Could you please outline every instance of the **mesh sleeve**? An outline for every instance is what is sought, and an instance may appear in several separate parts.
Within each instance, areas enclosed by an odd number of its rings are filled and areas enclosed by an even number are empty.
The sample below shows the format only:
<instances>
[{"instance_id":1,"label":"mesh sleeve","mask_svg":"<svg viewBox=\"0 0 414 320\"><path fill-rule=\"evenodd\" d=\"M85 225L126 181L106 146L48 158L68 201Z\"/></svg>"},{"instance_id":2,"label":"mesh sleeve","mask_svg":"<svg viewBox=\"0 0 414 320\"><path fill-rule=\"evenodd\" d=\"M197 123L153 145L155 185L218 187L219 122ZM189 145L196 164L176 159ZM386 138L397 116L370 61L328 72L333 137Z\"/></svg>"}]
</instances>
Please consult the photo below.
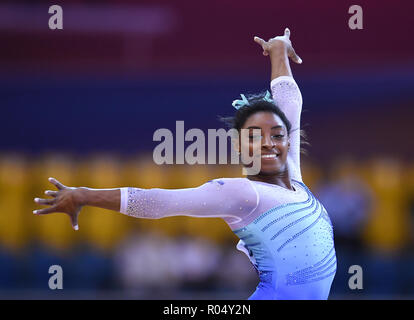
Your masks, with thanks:
<instances>
[{"instance_id":1,"label":"mesh sleeve","mask_svg":"<svg viewBox=\"0 0 414 320\"><path fill-rule=\"evenodd\" d=\"M257 206L257 196L247 179L239 178L224 178L212 180L196 188L178 189L161 189L157 188L149 189L134 188L134 187L121 188L121 199L120 212L127 215L139 218L158 219L165 217L182 215L196 217L220 217L231 223L241 221L243 217L249 215L253 209Z\"/></svg>"},{"instance_id":2,"label":"mesh sleeve","mask_svg":"<svg viewBox=\"0 0 414 320\"><path fill-rule=\"evenodd\" d=\"M302 96L298 86L293 78L288 76L282 76L271 80L271 87L273 98L275 103L285 114L287 118L291 123L290 142L290 149L288 155L288 165L291 178L302 182L302 179L300 165L300 121L302 106Z\"/></svg>"}]
</instances>

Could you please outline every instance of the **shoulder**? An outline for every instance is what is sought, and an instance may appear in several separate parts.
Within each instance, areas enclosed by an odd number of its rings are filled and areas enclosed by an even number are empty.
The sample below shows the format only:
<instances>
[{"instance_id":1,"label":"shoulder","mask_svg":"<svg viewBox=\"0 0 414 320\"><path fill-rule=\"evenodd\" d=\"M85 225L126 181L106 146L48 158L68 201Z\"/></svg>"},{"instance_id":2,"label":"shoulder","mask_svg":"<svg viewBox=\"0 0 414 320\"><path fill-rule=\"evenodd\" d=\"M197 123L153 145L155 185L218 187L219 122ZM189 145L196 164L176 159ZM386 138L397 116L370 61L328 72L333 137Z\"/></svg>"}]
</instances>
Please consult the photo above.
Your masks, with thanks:
<instances>
[{"instance_id":1,"label":"shoulder","mask_svg":"<svg viewBox=\"0 0 414 320\"><path fill-rule=\"evenodd\" d=\"M246 178L217 178L215 179L210 180L206 183L211 183L218 186L225 186L229 188L233 188L243 186L249 186L250 184L249 180Z\"/></svg>"},{"instance_id":2,"label":"shoulder","mask_svg":"<svg viewBox=\"0 0 414 320\"><path fill-rule=\"evenodd\" d=\"M256 204L257 198L257 193L255 189L247 178L218 178L209 181L206 183L217 188L217 190L222 190L227 196L235 201L243 201L248 200L248 202Z\"/></svg>"}]
</instances>

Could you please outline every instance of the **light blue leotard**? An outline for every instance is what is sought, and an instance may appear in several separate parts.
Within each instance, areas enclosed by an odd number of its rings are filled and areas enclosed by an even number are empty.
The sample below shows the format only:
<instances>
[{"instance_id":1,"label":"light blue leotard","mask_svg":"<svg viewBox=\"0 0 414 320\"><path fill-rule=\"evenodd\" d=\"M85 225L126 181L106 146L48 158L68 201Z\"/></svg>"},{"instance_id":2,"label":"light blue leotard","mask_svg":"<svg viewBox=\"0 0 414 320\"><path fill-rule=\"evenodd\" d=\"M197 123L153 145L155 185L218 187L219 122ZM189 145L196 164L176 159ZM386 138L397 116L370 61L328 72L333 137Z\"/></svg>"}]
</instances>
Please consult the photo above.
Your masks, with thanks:
<instances>
[{"instance_id":1,"label":"light blue leotard","mask_svg":"<svg viewBox=\"0 0 414 320\"><path fill-rule=\"evenodd\" d=\"M305 201L289 203L275 207L263 213L245 227L235 230L234 233L241 239L251 258L259 274L260 282L256 290L248 299L327 299L336 270L336 259L333 238L332 226L326 210L303 183L298 182L307 190L308 197Z\"/></svg>"}]
</instances>

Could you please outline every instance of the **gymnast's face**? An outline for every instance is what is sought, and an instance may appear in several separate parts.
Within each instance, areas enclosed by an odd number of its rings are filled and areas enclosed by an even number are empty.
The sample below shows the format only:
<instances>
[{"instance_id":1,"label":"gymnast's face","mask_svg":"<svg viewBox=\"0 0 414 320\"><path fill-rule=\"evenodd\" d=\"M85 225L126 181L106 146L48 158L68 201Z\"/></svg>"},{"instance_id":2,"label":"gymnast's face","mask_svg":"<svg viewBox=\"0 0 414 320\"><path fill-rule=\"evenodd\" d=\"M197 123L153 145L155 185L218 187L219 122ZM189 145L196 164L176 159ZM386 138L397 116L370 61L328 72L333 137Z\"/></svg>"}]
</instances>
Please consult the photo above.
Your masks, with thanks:
<instances>
[{"instance_id":1,"label":"gymnast's face","mask_svg":"<svg viewBox=\"0 0 414 320\"><path fill-rule=\"evenodd\" d=\"M259 174L264 175L273 175L287 170L287 157L290 144L287 129L280 117L272 112L261 111L253 114L248 118L242 128L243 129L249 129L248 139L241 139L241 147L248 148L250 156L255 155L260 156L261 169ZM261 133L257 134L253 134L253 129L259 129ZM260 143L252 143L255 141L260 141Z\"/></svg>"}]
</instances>

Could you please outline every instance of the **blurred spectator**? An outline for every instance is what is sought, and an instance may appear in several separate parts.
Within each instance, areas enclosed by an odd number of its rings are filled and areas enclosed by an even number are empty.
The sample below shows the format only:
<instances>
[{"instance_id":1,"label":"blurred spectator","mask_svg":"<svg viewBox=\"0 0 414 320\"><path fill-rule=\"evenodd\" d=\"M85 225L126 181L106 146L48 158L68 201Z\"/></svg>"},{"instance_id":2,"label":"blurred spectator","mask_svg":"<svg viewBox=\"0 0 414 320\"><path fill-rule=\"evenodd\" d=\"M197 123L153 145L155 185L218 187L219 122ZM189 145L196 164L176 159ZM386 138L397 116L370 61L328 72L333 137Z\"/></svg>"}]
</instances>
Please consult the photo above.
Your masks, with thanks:
<instances>
[{"instance_id":1,"label":"blurred spectator","mask_svg":"<svg viewBox=\"0 0 414 320\"><path fill-rule=\"evenodd\" d=\"M358 168L351 159L344 158L335 162L330 171L317 189L317 193L321 202L327 211L331 220L333 227L337 260L338 261L336 274L331 291L332 296L338 295L350 297L350 294L357 294L360 296L365 293L360 291L356 292L349 289L348 282L350 275L347 271L351 265L359 265L366 271L370 263L364 259L363 248L363 232L369 220L369 215L372 207L373 195L369 187L358 173Z\"/></svg>"},{"instance_id":2,"label":"blurred spectator","mask_svg":"<svg viewBox=\"0 0 414 320\"><path fill-rule=\"evenodd\" d=\"M182 288L190 290L197 289L205 290L214 288L215 284L211 281L215 273L220 267L221 254L220 249L208 240L200 237L193 237L185 235L181 235L175 242L175 257L179 262L178 274L182 283Z\"/></svg>"},{"instance_id":3,"label":"blurred spectator","mask_svg":"<svg viewBox=\"0 0 414 320\"><path fill-rule=\"evenodd\" d=\"M134 234L124 239L118 248L114 251L115 267L121 286L127 290L144 289L152 288L153 289L166 288L172 286L177 282L176 273L177 265L171 257L174 253L173 243L168 242L167 238L159 233L140 232L140 234Z\"/></svg>"},{"instance_id":4,"label":"blurred spectator","mask_svg":"<svg viewBox=\"0 0 414 320\"><path fill-rule=\"evenodd\" d=\"M317 190L317 193L321 202L326 209L333 225L334 230L335 244L340 245L345 243L356 246L357 249L362 243L362 232L368 220L372 201L372 193L369 188L356 173L356 169L351 160L343 160L336 164L329 176L328 179L324 180Z\"/></svg>"},{"instance_id":5,"label":"blurred spectator","mask_svg":"<svg viewBox=\"0 0 414 320\"><path fill-rule=\"evenodd\" d=\"M219 249L212 243L202 238L188 237L184 235L177 238L171 238L155 232L146 232L139 235L134 234L126 238L116 251L114 256L117 274L122 287L130 290L147 289L157 290L162 288L186 290L202 289L203 290L214 288L214 282L211 281L214 277L219 267L219 263L221 254Z\"/></svg>"}]
</instances>

